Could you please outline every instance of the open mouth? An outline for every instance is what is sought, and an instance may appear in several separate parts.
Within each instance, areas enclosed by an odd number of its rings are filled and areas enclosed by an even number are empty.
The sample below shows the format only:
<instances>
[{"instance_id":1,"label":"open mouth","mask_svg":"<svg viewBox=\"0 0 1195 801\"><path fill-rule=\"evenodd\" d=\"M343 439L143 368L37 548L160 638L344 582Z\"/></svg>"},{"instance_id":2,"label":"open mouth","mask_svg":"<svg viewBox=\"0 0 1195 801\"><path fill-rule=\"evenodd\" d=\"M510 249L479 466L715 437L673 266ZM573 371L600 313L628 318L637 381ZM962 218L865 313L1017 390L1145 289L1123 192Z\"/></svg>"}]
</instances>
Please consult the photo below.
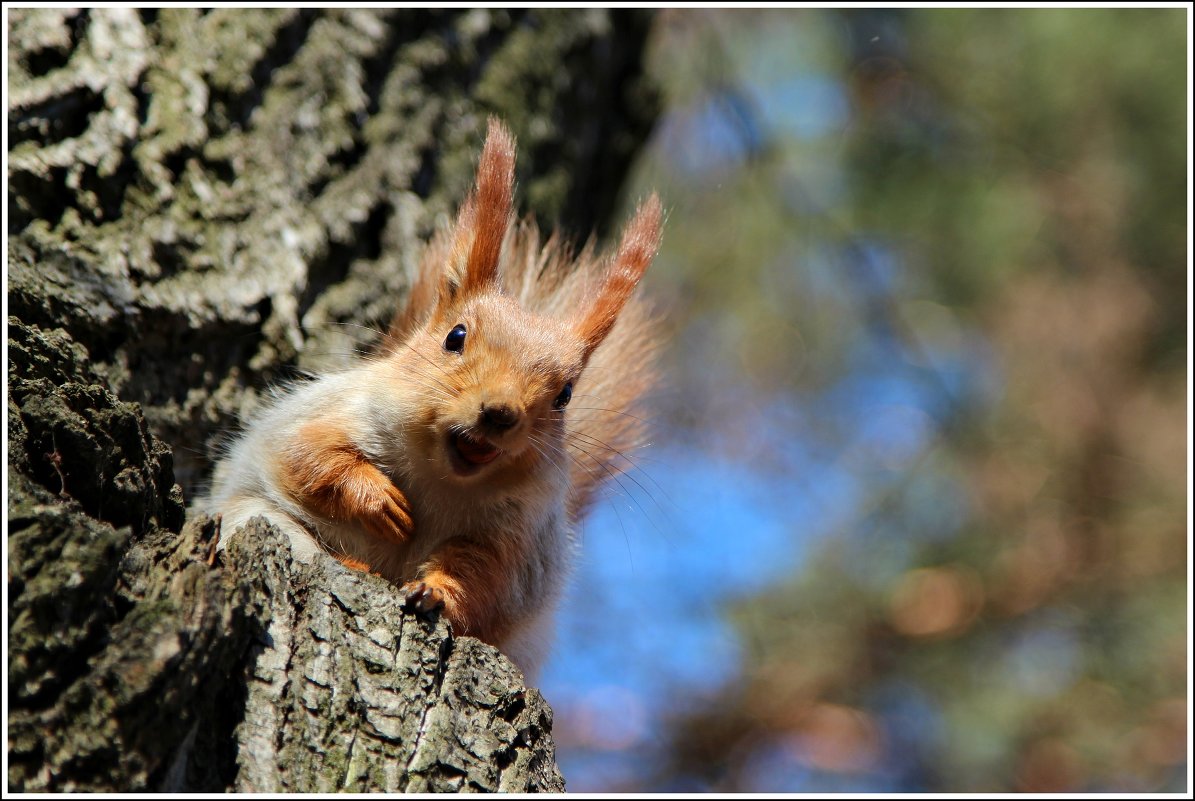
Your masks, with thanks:
<instances>
[{"instance_id":1,"label":"open mouth","mask_svg":"<svg viewBox=\"0 0 1195 801\"><path fill-rule=\"evenodd\" d=\"M462 432L454 432L449 435L449 452L454 470L459 474L466 475L477 471L482 466L492 461L500 455L501 451L485 439Z\"/></svg>"}]
</instances>

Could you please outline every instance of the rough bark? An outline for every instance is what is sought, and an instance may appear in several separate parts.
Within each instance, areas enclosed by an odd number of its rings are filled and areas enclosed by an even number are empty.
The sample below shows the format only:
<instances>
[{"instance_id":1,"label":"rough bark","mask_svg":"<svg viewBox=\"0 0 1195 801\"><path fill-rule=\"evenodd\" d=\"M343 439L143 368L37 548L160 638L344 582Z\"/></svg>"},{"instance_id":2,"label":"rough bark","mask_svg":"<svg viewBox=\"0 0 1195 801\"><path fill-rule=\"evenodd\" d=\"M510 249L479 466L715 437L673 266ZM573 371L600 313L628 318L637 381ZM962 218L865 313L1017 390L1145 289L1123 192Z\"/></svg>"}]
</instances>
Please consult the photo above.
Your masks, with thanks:
<instances>
[{"instance_id":1,"label":"rough bark","mask_svg":"<svg viewBox=\"0 0 1195 801\"><path fill-rule=\"evenodd\" d=\"M520 140L520 199L544 224L582 235L608 219L630 159L645 135L655 108L639 64L648 20L641 12L336 10L41 9L11 11L9 33L8 427L9 447L9 790L559 790L548 705L494 649L403 613L393 587L328 560L299 566L275 530L257 525L216 556L217 525L203 517L186 521L185 504L206 474L219 435L252 409L268 385L345 358L393 314L425 240L466 191L488 113L504 117Z\"/></svg>"}]
</instances>

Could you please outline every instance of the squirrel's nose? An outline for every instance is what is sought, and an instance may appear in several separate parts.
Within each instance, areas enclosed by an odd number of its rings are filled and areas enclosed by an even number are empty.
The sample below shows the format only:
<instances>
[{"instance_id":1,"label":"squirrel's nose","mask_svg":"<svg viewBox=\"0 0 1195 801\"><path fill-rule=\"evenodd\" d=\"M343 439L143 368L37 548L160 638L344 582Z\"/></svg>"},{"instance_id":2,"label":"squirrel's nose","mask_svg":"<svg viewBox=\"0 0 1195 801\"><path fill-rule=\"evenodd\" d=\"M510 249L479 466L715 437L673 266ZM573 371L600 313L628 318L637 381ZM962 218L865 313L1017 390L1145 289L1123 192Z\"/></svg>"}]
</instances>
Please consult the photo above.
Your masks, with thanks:
<instances>
[{"instance_id":1,"label":"squirrel's nose","mask_svg":"<svg viewBox=\"0 0 1195 801\"><path fill-rule=\"evenodd\" d=\"M501 433L515 426L520 418L520 414L514 407L504 404L493 405L483 404L481 408L481 420L484 425L496 433Z\"/></svg>"}]
</instances>

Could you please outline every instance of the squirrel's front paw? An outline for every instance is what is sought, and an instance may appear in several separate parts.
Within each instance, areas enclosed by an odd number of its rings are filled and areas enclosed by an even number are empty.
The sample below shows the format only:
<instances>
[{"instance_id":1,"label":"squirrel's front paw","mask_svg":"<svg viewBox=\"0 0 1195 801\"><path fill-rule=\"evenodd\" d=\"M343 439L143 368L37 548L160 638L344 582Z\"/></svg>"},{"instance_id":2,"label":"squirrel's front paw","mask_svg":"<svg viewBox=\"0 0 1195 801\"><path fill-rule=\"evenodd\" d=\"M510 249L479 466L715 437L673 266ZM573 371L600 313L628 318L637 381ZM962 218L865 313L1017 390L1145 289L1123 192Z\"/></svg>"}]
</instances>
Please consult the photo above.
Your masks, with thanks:
<instances>
[{"instance_id":1,"label":"squirrel's front paw","mask_svg":"<svg viewBox=\"0 0 1195 801\"><path fill-rule=\"evenodd\" d=\"M380 484L380 491L360 516L361 521L370 532L382 539L399 544L405 543L410 537L413 527L410 504L404 493L387 480Z\"/></svg>"},{"instance_id":2,"label":"squirrel's front paw","mask_svg":"<svg viewBox=\"0 0 1195 801\"><path fill-rule=\"evenodd\" d=\"M402 587L405 607L423 615L429 615L444 608L445 604L443 593L437 588L422 581L411 581Z\"/></svg>"}]
</instances>

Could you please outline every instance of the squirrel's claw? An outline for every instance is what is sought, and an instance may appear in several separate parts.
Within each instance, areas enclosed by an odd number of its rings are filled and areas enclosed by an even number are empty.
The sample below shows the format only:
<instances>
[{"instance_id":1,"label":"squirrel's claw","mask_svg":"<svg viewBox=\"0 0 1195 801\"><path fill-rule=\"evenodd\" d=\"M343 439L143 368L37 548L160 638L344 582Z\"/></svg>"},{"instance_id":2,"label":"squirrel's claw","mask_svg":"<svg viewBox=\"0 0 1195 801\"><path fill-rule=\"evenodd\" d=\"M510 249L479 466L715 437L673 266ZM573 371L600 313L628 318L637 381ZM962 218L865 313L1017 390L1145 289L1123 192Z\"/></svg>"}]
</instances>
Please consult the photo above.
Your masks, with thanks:
<instances>
[{"instance_id":1,"label":"squirrel's claw","mask_svg":"<svg viewBox=\"0 0 1195 801\"><path fill-rule=\"evenodd\" d=\"M422 581L407 583L402 589L405 597L404 606L421 615L428 616L444 608L445 604L442 592L437 588L429 585Z\"/></svg>"}]
</instances>

